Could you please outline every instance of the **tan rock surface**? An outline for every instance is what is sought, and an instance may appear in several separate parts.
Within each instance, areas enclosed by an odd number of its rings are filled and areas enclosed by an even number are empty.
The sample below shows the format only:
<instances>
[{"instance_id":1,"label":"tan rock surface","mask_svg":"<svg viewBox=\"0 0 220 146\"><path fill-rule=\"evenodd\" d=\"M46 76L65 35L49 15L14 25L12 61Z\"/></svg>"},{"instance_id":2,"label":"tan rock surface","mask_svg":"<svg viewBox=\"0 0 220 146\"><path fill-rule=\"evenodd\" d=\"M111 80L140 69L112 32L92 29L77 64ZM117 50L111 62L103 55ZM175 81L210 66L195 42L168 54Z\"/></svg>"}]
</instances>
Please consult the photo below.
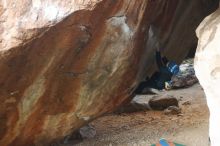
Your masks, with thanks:
<instances>
[{"instance_id":1,"label":"tan rock surface","mask_svg":"<svg viewBox=\"0 0 220 146\"><path fill-rule=\"evenodd\" d=\"M149 74L154 59L152 54L155 48L148 46L152 39L148 39L149 26L153 24L159 32L159 39L168 41L174 32L176 33L181 30L181 34L188 34L187 30L183 31L179 28L187 28L192 29L198 25L200 21L210 10L215 8L214 1L209 2L201 0L191 1L186 2L173 0L166 1L162 0L155 1L149 0L142 0L138 1L134 0L61 0L21 0L17 1L9 0L1 0L0 5L0 107L0 146L17 146L48 145L49 142L59 139L106 112L111 111L132 96L132 92L139 81L145 77L145 69ZM180 56L184 57L184 51L188 52L188 44L184 47L179 47L174 56ZM172 50L176 50L176 47L170 47L165 45L166 51L174 54ZM179 39L184 44L186 35L179 35ZM161 41L156 37L156 43ZM178 19L182 15L185 17ZM197 19L192 21L192 17ZM191 23L181 23L186 21ZM173 29L175 25L178 29ZM182 59L178 57L178 62Z\"/></svg>"},{"instance_id":2,"label":"tan rock surface","mask_svg":"<svg viewBox=\"0 0 220 146\"><path fill-rule=\"evenodd\" d=\"M220 43L220 9L218 9L218 10L209 16L202 22L197 30L197 35L199 39L199 43L196 54L195 61L195 66L196 74L205 92L210 113L210 127L209 132L211 140L212 146L219 146L220 144L220 136L219 132L220 128L220 94L220 47L219 49Z\"/></svg>"}]
</instances>

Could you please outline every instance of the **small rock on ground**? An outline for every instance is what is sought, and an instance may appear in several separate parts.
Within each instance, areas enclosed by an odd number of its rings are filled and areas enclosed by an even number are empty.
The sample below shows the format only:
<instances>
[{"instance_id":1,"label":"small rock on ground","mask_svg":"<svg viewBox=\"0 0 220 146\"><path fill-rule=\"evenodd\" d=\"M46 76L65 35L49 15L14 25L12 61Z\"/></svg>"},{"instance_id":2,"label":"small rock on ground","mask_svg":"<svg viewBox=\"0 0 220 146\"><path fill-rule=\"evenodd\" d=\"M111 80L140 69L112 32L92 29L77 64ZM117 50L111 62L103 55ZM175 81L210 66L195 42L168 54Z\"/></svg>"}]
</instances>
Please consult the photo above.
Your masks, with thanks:
<instances>
[{"instance_id":1,"label":"small rock on ground","mask_svg":"<svg viewBox=\"0 0 220 146\"><path fill-rule=\"evenodd\" d=\"M65 138L62 143L65 144L72 142L70 143L75 144L82 142L85 139L89 139L94 138L96 134L96 129L91 125L89 124L85 126L80 128L79 130L73 133Z\"/></svg>"},{"instance_id":2,"label":"small rock on ground","mask_svg":"<svg viewBox=\"0 0 220 146\"><path fill-rule=\"evenodd\" d=\"M148 96L144 95L138 95L134 97L130 103L121 107L114 112L114 113L118 114L125 113L130 113L134 112L143 111L149 110L151 109L148 104L148 103L150 99Z\"/></svg>"},{"instance_id":3,"label":"small rock on ground","mask_svg":"<svg viewBox=\"0 0 220 146\"><path fill-rule=\"evenodd\" d=\"M167 115L177 115L181 113L181 108L180 108L176 106L172 106L168 107L168 108L164 110L164 114Z\"/></svg>"},{"instance_id":4,"label":"small rock on ground","mask_svg":"<svg viewBox=\"0 0 220 146\"><path fill-rule=\"evenodd\" d=\"M163 110L171 106L175 106L177 107L179 106L177 98L173 97L175 96L167 95L160 95L156 96L153 96L152 99L149 100L149 106L150 106L152 110Z\"/></svg>"},{"instance_id":5,"label":"small rock on ground","mask_svg":"<svg viewBox=\"0 0 220 146\"><path fill-rule=\"evenodd\" d=\"M81 136L83 139L94 138L96 134L96 131L94 127L89 124L79 129L79 132Z\"/></svg>"}]
</instances>

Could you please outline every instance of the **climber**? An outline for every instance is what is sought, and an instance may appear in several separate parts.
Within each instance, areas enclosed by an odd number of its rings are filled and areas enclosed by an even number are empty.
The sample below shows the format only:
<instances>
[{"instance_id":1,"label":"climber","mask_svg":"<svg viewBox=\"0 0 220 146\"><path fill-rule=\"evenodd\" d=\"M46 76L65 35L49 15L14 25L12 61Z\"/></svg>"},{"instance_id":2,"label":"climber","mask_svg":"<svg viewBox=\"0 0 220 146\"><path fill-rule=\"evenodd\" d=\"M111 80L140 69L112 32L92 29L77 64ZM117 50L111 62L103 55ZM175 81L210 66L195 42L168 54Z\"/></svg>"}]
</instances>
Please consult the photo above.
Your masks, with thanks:
<instances>
[{"instance_id":1,"label":"climber","mask_svg":"<svg viewBox=\"0 0 220 146\"><path fill-rule=\"evenodd\" d=\"M160 90L165 89L170 89L171 85L171 80L172 76L177 74L179 71L179 67L174 61L170 61L165 57L162 58L159 50L157 50L156 53L156 62L159 69L159 71L153 74L153 75L150 79L146 79L146 81L141 82L137 89L135 91L136 94L138 94L142 93L145 88L151 88Z\"/></svg>"}]
</instances>

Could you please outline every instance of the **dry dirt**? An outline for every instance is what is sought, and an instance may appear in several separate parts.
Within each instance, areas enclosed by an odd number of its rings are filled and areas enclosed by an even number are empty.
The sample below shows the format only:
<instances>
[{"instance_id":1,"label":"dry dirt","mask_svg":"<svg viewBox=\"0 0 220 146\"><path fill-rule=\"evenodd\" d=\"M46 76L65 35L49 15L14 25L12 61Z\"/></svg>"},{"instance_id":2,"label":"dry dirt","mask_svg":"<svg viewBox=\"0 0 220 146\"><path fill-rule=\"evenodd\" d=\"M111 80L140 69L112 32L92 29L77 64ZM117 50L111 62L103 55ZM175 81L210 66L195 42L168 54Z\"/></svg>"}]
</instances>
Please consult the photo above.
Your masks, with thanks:
<instances>
[{"instance_id":1,"label":"dry dirt","mask_svg":"<svg viewBox=\"0 0 220 146\"><path fill-rule=\"evenodd\" d=\"M189 88L176 90L164 91L169 93L167 94L173 95L179 99L182 110L182 114L178 116L176 115L166 115L162 112L158 111L142 111L134 113L131 113L116 115L113 114L104 116L98 119L91 123L95 127L97 131L97 135L93 138L84 140L76 146L149 146L154 143L155 143L161 138L166 138L166 139L190 146L208 146L208 120L209 114L204 93L200 85L197 84ZM74 145L70 143L64 146L70 146ZM146 98L150 98L150 95L146 95Z\"/></svg>"}]
</instances>

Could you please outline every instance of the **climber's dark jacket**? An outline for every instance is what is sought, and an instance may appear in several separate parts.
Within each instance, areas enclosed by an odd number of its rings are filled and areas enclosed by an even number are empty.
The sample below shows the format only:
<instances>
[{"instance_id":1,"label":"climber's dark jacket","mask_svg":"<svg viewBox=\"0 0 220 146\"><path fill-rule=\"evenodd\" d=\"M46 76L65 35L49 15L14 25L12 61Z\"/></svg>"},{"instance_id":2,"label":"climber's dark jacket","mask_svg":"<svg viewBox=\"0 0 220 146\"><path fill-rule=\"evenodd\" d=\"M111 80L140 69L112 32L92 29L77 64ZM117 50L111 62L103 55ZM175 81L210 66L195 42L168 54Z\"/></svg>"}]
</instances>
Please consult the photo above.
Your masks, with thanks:
<instances>
[{"instance_id":1,"label":"climber's dark jacket","mask_svg":"<svg viewBox=\"0 0 220 146\"><path fill-rule=\"evenodd\" d=\"M179 67L175 62L171 61L169 62L167 58L165 57L161 58L161 55L159 51L156 51L156 62L159 69L160 70L155 73L154 73L150 79L146 79L146 81L141 82L137 89L136 88L135 93L140 93L147 87L154 88L160 90L164 89L165 87L165 82L166 82L170 81L173 75L178 73L179 69Z\"/></svg>"}]
</instances>

